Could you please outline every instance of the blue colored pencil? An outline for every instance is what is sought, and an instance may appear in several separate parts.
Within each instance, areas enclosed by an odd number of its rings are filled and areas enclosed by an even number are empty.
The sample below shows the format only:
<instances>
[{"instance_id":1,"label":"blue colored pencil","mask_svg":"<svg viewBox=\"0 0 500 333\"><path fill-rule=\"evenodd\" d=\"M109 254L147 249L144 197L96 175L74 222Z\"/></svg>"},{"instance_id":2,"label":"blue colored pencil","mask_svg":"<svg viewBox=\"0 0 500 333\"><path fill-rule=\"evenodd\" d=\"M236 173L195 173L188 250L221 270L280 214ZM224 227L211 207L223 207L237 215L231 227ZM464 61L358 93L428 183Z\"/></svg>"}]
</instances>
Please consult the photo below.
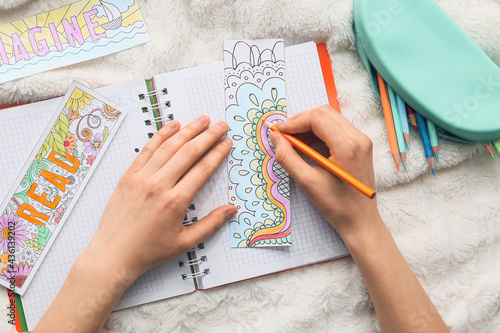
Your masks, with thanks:
<instances>
[{"instance_id":1,"label":"blue colored pencil","mask_svg":"<svg viewBox=\"0 0 500 333\"><path fill-rule=\"evenodd\" d=\"M433 153L435 157L437 163L439 163L439 150L437 134L435 125L427 119L427 124L430 141L432 148Z\"/></svg>"},{"instance_id":2,"label":"blue colored pencil","mask_svg":"<svg viewBox=\"0 0 500 333\"><path fill-rule=\"evenodd\" d=\"M410 141L409 126L407 118L406 108L404 102L399 95L399 94L396 93L396 97L398 105L398 109L400 114L400 118L402 126L404 138L408 147L408 150L410 147Z\"/></svg>"},{"instance_id":3,"label":"blue colored pencil","mask_svg":"<svg viewBox=\"0 0 500 333\"><path fill-rule=\"evenodd\" d=\"M397 103L395 93L389 85L387 85L387 88L391 107L393 120L395 128L397 141L401 159L404 167L406 171L406 145L403 133L403 130Z\"/></svg>"},{"instance_id":4,"label":"blue colored pencil","mask_svg":"<svg viewBox=\"0 0 500 333\"><path fill-rule=\"evenodd\" d=\"M426 122L422 116L416 112L415 112L417 123L418 129L420 133L421 138L425 154L427 161L431 169L433 174L435 175L435 167L433 154L431 145L426 124Z\"/></svg>"}]
</instances>

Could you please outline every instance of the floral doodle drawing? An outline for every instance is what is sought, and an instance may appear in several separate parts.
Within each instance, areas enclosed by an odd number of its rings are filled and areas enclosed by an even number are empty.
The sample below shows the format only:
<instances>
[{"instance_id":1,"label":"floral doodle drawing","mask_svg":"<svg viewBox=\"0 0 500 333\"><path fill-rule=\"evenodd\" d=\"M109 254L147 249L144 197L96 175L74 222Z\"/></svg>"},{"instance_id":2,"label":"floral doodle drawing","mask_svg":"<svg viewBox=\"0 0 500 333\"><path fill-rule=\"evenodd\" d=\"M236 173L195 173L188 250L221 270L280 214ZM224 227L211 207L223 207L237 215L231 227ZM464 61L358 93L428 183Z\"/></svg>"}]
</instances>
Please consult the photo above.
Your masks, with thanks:
<instances>
[{"instance_id":1,"label":"floral doodle drawing","mask_svg":"<svg viewBox=\"0 0 500 333\"><path fill-rule=\"evenodd\" d=\"M233 141L233 148L229 160L229 202L239 207L239 213L230 223L230 239L232 247L282 246L291 244L290 203L288 176L275 159L275 154L268 138L268 129L266 122L275 123L286 119L286 108L284 70L284 60L276 55L284 54L280 50L280 41L267 40L267 44L254 45L250 42L237 42L233 47L233 51L246 46L251 55L239 56L233 53L226 58L226 119L229 125L228 135ZM237 59L242 59L239 64Z\"/></svg>"}]
</instances>

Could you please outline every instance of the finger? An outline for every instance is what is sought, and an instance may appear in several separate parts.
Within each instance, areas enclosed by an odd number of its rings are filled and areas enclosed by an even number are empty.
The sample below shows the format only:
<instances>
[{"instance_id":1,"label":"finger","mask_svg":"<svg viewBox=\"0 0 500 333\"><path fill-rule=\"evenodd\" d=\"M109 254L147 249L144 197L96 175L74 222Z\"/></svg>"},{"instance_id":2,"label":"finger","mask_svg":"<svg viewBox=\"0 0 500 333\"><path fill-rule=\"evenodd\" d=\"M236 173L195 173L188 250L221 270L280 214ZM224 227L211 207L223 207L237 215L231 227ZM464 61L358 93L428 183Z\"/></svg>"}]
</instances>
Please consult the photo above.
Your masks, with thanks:
<instances>
[{"instance_id":1,"label":"finger","mask_svg":"<svg viewBox=\"0 0 500 333\"><path fill-rule=\"evenodd\" d=\"M226 220L235 215L238 211L236 207L232 205L226 205L215 209L206 216L195 223L189 226L185 227L184 232L185 233L184 238L185 240L191 247L203 241L212 235L219 230Z\"/></svg>"},{"instance_id":2,"label":"finger","mask_svg":"<svg viewBox=\"0 0 500 333\"><path fill-rule=\"evenodd\" d=\"M131 164L130 169L132 172L136 172L142 168L149 160L154 153L163 142L168 139L177 132L180 126L179 121L171 121L157 132L155 134L146 144L142 149L138 155Z\"/></svg>"},{"instance_id":3,"label":"finger","mask_svg":"<svg viewBox=\"0 0 500 333\"><path fill-rule=\"evenodd\" d=\"M174 185L204 153L205 153L227 132L228 126L225 121L219 121L213 126L183 145L159 171L160 173L164 168L169 172L164 174L167 176L166 182Z\"/></svg>"},{"instance_id":4,"label":"finger","mask_svg":"<svg viewBox=\"0 0 500 333\"><path fill-rule=\"evenodd\" d=\"M303 116L294 119L290 119L285 122L277 123L276 126L281 132L292 134L312 132L331 149L341 146L341 144L347 140L351 141L352 138L347 134L339 123L333 119L331 115L320 109L314 109L305 112Z\"/></svg>"},{"instance_id":5,"label":"finger","mask_svg":"<svg viewBox=\"0 0 500 333\"><path fill-rule=\"evenodd\" d=\"M163 142L157 149L143 168L144 172L148 174L153 174L163 167L168 160L180 149L180 147L205 130L211 120L205 115L199 117L181 129L171 137Z\"/></svg>"},{"instance_id":6,"label":"finger","mask_svg":"<svg viewBox=\"0 0 500 333\"><path fill-rule=\"evenodd\" d=\"M228 154L232 147L232 142L230 138L225 138L218 144L183 177L174 188L182 193L186 193L186 191L190 191L196 194L202 188ZM162 172L168 173L170 171L166 167Z\"/></svg>"},{"instance_id":7,"label":"finger","mask_svg":"<svg viewBox=\"0 0 500 333\"><path fill-rule=\"evenodd\" d=\"M311 180L317 176L317 170L301 158L293 148L289 141L277 132L272 132L269 137L274 147L276 160L289 174L301 187L311 183Z\"/></svg>"},{"instance_id":8,"label":"finger","mask_svg":"<svg viewBox=\"0 0 500 333\"><path fill-rule=\"evenodd\" d=\"M355 127L344 117L338 112L330 106L324 105L317 108L304 111L282 123L277 124L278 129L287 133L301 133L314 130L317 135L319 131L323 132L330 133L334 130L338 131L339 128L353 138L354 138L361 132Z\"/></svg>"}]
</instances>

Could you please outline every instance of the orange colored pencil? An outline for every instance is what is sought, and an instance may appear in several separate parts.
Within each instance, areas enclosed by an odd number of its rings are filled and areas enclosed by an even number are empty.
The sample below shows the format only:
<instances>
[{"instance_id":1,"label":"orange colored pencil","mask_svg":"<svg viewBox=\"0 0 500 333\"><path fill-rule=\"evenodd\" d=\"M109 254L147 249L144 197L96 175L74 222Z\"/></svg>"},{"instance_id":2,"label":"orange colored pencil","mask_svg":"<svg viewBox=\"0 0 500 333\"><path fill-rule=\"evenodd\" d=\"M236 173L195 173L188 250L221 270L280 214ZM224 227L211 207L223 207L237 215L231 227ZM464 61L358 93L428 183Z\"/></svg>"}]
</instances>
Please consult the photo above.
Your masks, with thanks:
<instances>
[{"instance_id":1,"label":"orange colored pencil","mask_svg":"<svg viewBox=\"0 0 500 333\"><path fill-rule=\"evenodd\" d=\"M388 133L389 140L391 152L393 156L396 166L399 172L400 166L399 162L400 160L399 155L399 151L395 129L389 97L387 88L384 81L378 72L377 72L380 93L384 115L385 120Z\"/></svg>"},{"instance_id":2,"label":"orange colored pencil","mask_svg":"<svg viewBox=\"0 0 500 333\"><path fill-rule=\"evenodd\" d=\"M376 192L341 168L325 157L298 139L291 135L279 131L274 124L272 124L265 122L271 130L278 132L284 137L295 147L311 158L325 168L334 174L354 187L365 195L371 199L375 198Z\"/></svg>"}]
</instances>

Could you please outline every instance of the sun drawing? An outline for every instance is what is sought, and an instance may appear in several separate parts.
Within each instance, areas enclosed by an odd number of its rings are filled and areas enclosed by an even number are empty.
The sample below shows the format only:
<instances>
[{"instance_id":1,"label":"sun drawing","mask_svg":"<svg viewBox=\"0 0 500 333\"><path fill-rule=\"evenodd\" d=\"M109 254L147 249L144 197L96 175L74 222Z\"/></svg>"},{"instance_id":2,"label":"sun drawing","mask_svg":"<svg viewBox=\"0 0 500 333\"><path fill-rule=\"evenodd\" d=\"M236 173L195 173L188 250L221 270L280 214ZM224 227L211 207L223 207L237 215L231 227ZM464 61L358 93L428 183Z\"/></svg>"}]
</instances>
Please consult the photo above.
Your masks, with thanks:
<instances>
[{"instance_id":1,"label":"sun drawing","mask_svg":"<svg viewBox=\"0 0 500 333\"><path fill-rule=\"evenodd\" d=\"M106 36L106 26L109 22L110 18L104 15L97 15L97 10L103 3L98 0L80 1L27 18L9 23L0 26L0 64L14 64L22 60L28 60L35 56L43 56L50 52L61 51L67 46L77 47L88 41L92 42ZM127 26L143 19L137 0L124 12L119 13L121 26Z\"/></svg>"},{"instance_id":2,"label":"sun drawing","mask_svg":"<svg viewBox=\"0 0 500 333\"><path fill-rule=\"evenodd\" d=\"M65 106L65 109L74 109L72 110L82 109L87 105L91 105L91 99L95 98L94 97L85 92L78 88L75 88L72 93Z\"/></svg>"}]
</instances>

